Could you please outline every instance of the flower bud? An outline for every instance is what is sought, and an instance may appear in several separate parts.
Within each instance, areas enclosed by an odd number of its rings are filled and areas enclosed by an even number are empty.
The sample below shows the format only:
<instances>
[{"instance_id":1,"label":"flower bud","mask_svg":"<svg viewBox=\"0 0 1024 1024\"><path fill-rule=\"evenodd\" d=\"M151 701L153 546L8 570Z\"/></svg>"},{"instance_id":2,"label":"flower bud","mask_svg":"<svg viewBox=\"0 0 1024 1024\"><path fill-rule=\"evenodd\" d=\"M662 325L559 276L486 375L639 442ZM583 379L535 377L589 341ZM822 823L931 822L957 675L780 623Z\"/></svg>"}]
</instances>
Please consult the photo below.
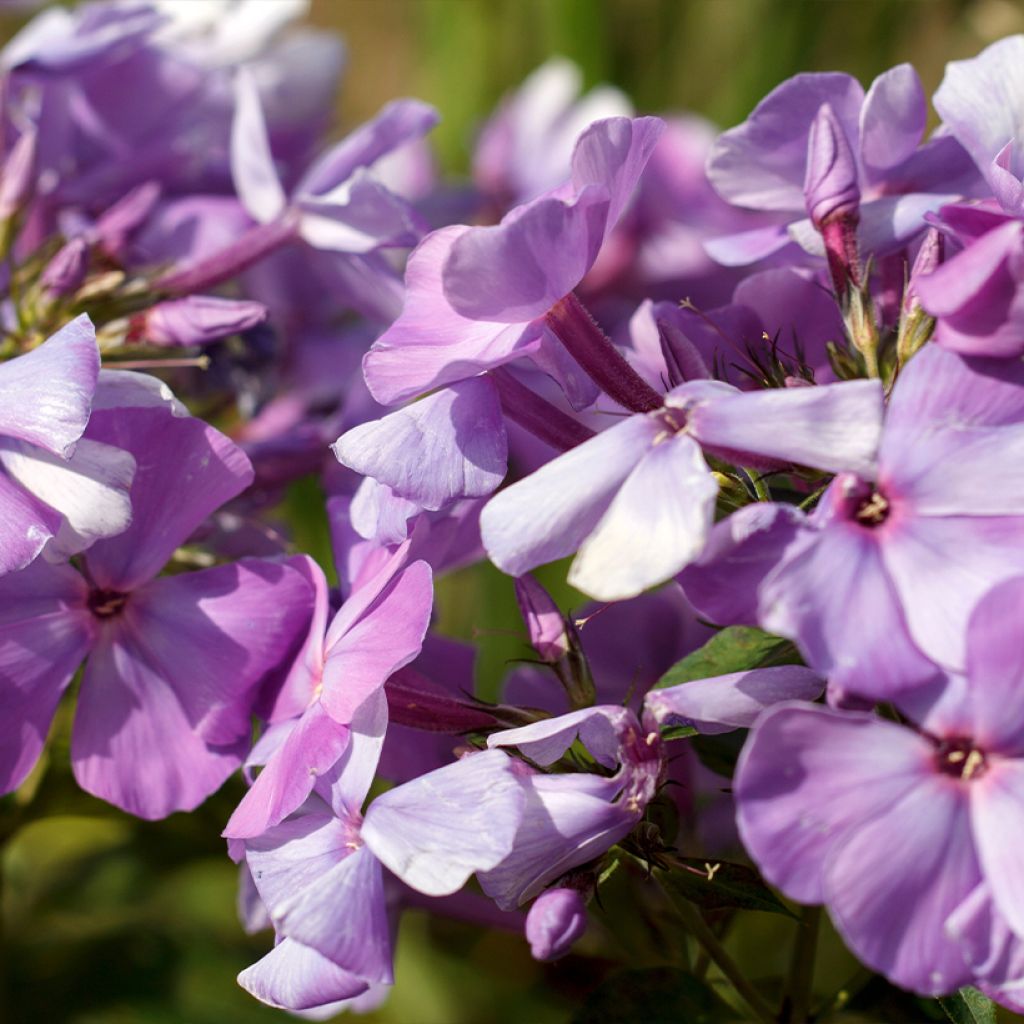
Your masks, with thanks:
<instances>
[{"instance_id":1,"label":"flower bud","mask_svg":"<svg viewBox=\"0 0 1024 1024\"><path fill-rule=\"evenodd\" d=\"M900 364L905 363L933 334L936 319L923 309L918 294L918 285L921 280L934 272L942 263L944 252L943 235L933 226L925 236L916 258L903 296L897 341L897 358Z\"/></svg>"},{"instance_id":2,"label":"flower bud","mask_svg":"<svg viewBox=\"0 0 1024 1024\"><path fill-rule=\"evenodd\" d=\"M249 329L263 322L267 316L267 310L261 303L250 301L238 301L206 296L189 296L159 303L132 319L129 329L129 337L131 341L161 346L192 346L210 343L228 335Z\"/></svg>"},{"instance_id":3,"label":"flower bud","mask_svg":"<svg viewBox=\"0 0 1024 1024\"><path fill-rule=\"evenodd\" d=\"M808 140L808 154L804 186L805 205L814 226L820 231L827 222L842 218L852 219L855 224L859 216L860 195L856 159L842 127L830 105L826 103L820 107L810 130Z\"/></svg>"},{"instance_id":4,"label":"flower bud","mask_svg":"<svg viewBox=\"0 0 1024 1024\"><path fill-rule=\"evenodd\" d=\"M94 230L96 239L106 254L117 261L123 258L130 237L147 220L160 198L161 186L155 182L147 182L129 191L102 214L96 222Z\"/></svg>"},{"instance_id":5,"label":"flower bud","mask_svg":"<svg viewBox=\"0 0 1024 1024\"><path fill-rule=\"evenodd\" d=\"M571 644L564 616L546 590L529 575L515 579L515 592L517 601L526 626L530 642L542 660L551 664L557 663L569 653Z\"/></svg>"},{"instance_id":6,"label":"flower bud","mask_svg":"<svg viewBox=\"0 0 1024 1024\"><path fill-rule=\"evenodd\" d=\"M51 298L58 298L69 294L80 288L86 277L89 259L89 245L84 237L76 237L68 241L51 259L41 274L40 282L46 294Z\"/></svg>"},{"instance_id":7,"label":"flower bud","mask_svg":"<svg viewBox=\"0 0 1024 1024\"><path fill-rule=\"evenodd\" d=\"M565 955L585 930L587 922L584 895L576 888L553 888L545 891L535 900L528 913L525 928L526 938L530 944L532 956L538 961L551 961Z\"/></svg>"},{"instance_id":8,"label":"flower bud","mask_svg":"<svg viewBox=\"0 0 1024 1024\"><path fill-rule=\"evenodd\" d=\"M944 253L944 239L942 233L932 226L926 234L914 262L903 298L902 309L904 315L908 315L916 308L920 308L920 301L917 296L917 284L921 278L934 272L943 261Z\"/></svg>"},{"instance_id":9,"label":"flower bud","mask_svg":"<svg viewBox=\"0 0 1024 1024\"><path fill-rule=\"evenodd\" d=\"M860 283L860 274L856 230L859 219L860 196L856 159L842 127L830 105L826 103L820 107L810 129L804 187L805 204L812 223L822 236L830 272L836 292L843 299L847 294L849 282Z\"/></svg>"},{"instance_id":10,"label":"flower bud","mask_svg":"<svg viewBox=\"0 0 1024 1024\"><path fill-rule=\"evenodd\" d=\"M35 129L28 129L21 134L7 155L0 170L0 219L5 221L14 216L30 196L35 179L35 163L37 135Z\"/></svg>"}]
</instances>

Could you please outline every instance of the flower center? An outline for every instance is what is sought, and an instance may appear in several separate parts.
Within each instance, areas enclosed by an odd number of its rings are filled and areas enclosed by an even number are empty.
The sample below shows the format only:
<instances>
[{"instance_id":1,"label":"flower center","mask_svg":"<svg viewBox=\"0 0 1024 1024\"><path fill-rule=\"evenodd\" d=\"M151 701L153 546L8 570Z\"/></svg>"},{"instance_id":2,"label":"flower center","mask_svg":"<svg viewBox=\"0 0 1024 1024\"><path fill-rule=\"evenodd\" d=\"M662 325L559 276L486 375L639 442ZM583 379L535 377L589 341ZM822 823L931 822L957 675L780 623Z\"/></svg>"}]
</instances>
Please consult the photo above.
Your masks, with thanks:
<instances>
[{"instance_id":1,"label":"flower center","mask_svg":"<svg viewBox=\"0 0 1024 1024\"><path fill-rule=\"evenodd\" d=\"M987 770L986 758L983 752L974 746L970 739L962 738L953 738L940 741L937 747L936 756L937 766L942 773L968 780L978 777Z\"/></svg>"},{"instance_id":2,"label":"flower center","mask_svg":"<svg viewBox=\"0 0 1024 1024\"><path fill-rule=\"evenodd\" d=\"M119 614L127 601L128 595L117 591L98 589L90 590L87 604L89 609L96 617L101 619L110 618Z\"/></svg>"},{"instance_id":3,"label":"flower center","mask_svg":"<svg viewBox=\"0 0 1024 1024\"><path fill-rule=\"evenodd\" d=\"M890 510L890 503L879 491L872 491L870 495L862 500L854 512L854 517L856 521L869 528L881 525L888 517Z\"/></svg>"}]
</instances>

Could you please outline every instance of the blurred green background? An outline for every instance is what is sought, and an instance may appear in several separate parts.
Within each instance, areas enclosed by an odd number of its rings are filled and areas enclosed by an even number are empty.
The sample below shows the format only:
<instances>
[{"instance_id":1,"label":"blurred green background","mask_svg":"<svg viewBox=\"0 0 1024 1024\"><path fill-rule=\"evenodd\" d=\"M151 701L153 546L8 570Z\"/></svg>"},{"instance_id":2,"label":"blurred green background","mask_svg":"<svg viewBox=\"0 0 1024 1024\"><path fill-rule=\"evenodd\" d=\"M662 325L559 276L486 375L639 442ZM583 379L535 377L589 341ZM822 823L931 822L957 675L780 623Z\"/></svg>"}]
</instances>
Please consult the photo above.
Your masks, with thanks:
<instances>
[{"instance_id":1,"label":"blurred green background","mask_svg":"<svg viewBox=\"0 0 1024 1024\"><path fill-rule=\"evenodd\" d=\"M350 60L339 102L339 124L355 125L395 95L416 95L438 106L444 119L434 138L445 170L465 172L474 130L502 94L552 54L567 55L583 67L587 84L612 82L629 93L643 112L698 111L725 127L740 121L763 94L789 75L806 70L845 70L866 81L901 60L915 63L930 94L938 86L946 60L969 56L1000 36L1024 29L1024 6L1007 0L475 0L312 0L311 22L345 36ZM268 936L244 937L234 913L236 872L218 835L242 789L236 780L196 813L153 824L132 820L78 791L69 775L66 719L58 722L49 757L21 794L0 800L3 888L0 960L0 1021L21 1024L241 1024L288 1019L260 1005L235 986L234 976L269 948ZM582 953L551 965L534 964L521 937L408 913L403 920L397 955L398 984L388 1004L364 1019L382 1024L561 1024L614 965L613 957L634 967L671 963L670 926L627 902L616 916L614 885L606 900L616 925L614 934L598 922L580 946ZM493 570L473 570L446 580L439 595L444 630L482 643L481 684L492 694L506 661L523 653L510 584ZM793 927L786 919L750 913L729 946L753 978L783 970ZM820 996L837 991L857 970L837 938L828 933L821 949L815 986ZM894 996L872 1015L847 1020L932 1020L924 1005ZM0 9L0 37L7 38L20 22Z\"/></svg>"}]
</instances>

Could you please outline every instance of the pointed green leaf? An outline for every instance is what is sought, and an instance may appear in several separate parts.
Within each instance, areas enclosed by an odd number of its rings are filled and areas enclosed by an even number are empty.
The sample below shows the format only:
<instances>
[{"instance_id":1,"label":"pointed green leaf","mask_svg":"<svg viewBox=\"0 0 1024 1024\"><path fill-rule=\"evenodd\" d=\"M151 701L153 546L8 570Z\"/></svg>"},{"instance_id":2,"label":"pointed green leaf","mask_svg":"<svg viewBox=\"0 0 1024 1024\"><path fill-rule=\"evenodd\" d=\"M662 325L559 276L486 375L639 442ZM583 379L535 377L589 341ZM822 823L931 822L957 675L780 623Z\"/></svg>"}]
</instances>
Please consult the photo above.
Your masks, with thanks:
<instances>
[{"instance_id":1,"label":"pointed green leaf","mask_svg":"<svg viewBox=\"0 0 1024 1024\"><path fill-rule=\"evenodd\" d=\"M940 998L937 1001L949 1019L956 1024L996 1024L996 1004L978 990L970 987L964 987L952 995Z\"/></svg>"},{"instance_id":2,"label":"pointed green leaf","mask_svg":"<svg viewBox=\"0 0 1024 1024\"><path fill-rule=\"evenodd\" d=\"M723 629L700 648L672 666L655 685L655 688L664 688L696 680L771 666L802 663L799 654L791 642L753 627L734 626Z\"/></svg>"}]
</instances>

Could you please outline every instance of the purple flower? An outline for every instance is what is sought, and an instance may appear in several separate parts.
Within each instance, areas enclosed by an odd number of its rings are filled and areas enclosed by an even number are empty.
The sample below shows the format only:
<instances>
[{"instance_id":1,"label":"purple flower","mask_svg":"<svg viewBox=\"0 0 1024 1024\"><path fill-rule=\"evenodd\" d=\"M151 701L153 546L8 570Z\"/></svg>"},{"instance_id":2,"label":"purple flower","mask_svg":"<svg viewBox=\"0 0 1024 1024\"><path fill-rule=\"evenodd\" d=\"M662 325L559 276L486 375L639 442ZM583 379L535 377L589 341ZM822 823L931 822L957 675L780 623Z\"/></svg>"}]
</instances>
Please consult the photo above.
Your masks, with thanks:
<instances>
[{"instance_id":1,"label":"purple flower","mask_svg":"<svg viewBox=\"0 0 1024 1024\"><path fill-rule=\"evenodd\" d=\"M720 136L708 161L708 174L714 188L731 203L751 209L778 212L792 222L715 240L707 246L713 257L727 264L746 264L769 255L794 239L811 254L824 255L823 241L811 222L796 218L805 211L805 185L818 183L808 164L816 161L821 147L812 144L812 128L824 104L831 112L829 123L837 154L848 148L855 162L857 180L851 180L849 159L842 160L845 195L860 188L860 250L879 254L909 240L924 228L923 215L972 187L976 175L966 154L954 138L940 135L920 146L927 117L926 100L914 68L904 63L877 77L866 94L856 79L840 73L807 73L794 76L773 90L758 104L746 122Z\"/></svg>"},{"instance_id":2,"label":"purple flower","mask_svg":"<svg viewBox=\"0 0 1024 1024\"><path fill-rule=\"evenodd\" d=\"M831 470L856 466L868 471L874 464L880 427L881 393L877 383L864 381L810 388L743 393L721 382L697 381L671 390L661 411L633 416L567 452L492 498L481 515L482 538L492 560L504 571L518 576L540 564L578 552L569 574L570 583L599 600L621 600L672 577L701 553L710 530L718 489L701 448L734 461L782 460Z\"/></svg>"},{"instance_id":3,"label":"purple flower","mask_svg":"<svg viewBox=\"0 0 1024 1024\"><path fill-rule=\"evenodd\" d=\"M600 766L615 773L605 776L584 773L546 774L521 765L518 773L526 798L521 825L510 853L495 869L480 874L481 887L503 909L510 910L535 896L570 869L593 859L626 836L642 818L645 808L656 792L664 770L661 742L656 728L645 729L632 711L616 706L597 706L490 736L489 747L515 747L541 768L554 764L578 737Z\"/></svg>"},{"instance_id":4,"label":"purple flower","mask_svg":"<svg viewBox=\"0 0 1024 1024\"><path fill-rule=\"evenodd\" d=\"M1004 364L965 359L929 345L902 370L889 403L876 465L865 474L840 473L809 516L790 506L750 506L716 526L704 556L680 578L696 608L719 623L753 622L796 641L808 663L827 676L835 687L882 700L935 675L934 661L955 672L964 670L966 621L975 603L993 584L1024 571L1024 549L1019 542L1021 491L1013 453L1024 440L1024 375Z\"/></svg>"},{"instance_id":5,"label":"purple flower","mask_svg":"<svg viewBox=\"0 0 1024 1024\"><path fill-rule=\"evenodd\" d=\"M94 408L85 439L125 450L138 464L131 489L132 525L115 537L94 542L83 559L82 572L40 561L2 580L3 629L0 635L0 669L5 678L1 776L4 791L18 786L37 758L59 699L83 659L87 658L70 747L75 776L82 788L138 816L151 819L195 807L241 764L251 736L250 710L261 681L282 667L308 621L312 593L302 574L286 562L252 559L195 572L160 577L156 574L209 513L248 486L252 471L242 452L225 437L129 374L119 374L102 408Z\"/></svg>"},{"instance_id":6,"label":"purple flower","mask_svg":"<svg viewBox=\"0 0 1024 1024\"><path fill-rule=\"evenodd\" d=\"M271 726L254 749L248 763L265 766L229 821L224 834L236 838L255 836L276 825L300 806L313 789L317 778L331 770L349 746L352 719L363 704L382 690L388 677L418 656L429 621L432 602L431 571L424 561L406 565L409 545L406 541L371 578L355 588L328 627L327 583L318 569L313 572L316 602L310 633L292 671L268 706L260 709Z\"/></svg>"},{"instance_id":7,"label":"purple flower","mask_svg":"<svg viewBox=\"0 0 1024 1024\"><path fill-rule=\"evenodd\" d=\"M369 391L383 404L392 404L445 384L450 384L541 349L545 327L541 320L549 309L576 287L596 260L601 245L621 215L662 128L655 118L613 118L590 125L579 137L573 154L571 178L564 185L514 209L495 227L454 226L429 235L412 255L407 272L407 298L401 317L377 340L363 362Z\"/></svg>"},{"instance_id":8,"label":"purple flower","mask_svg":"<svg viewBox=\"0 0 1024 1024\"><path fill-rule=\"evenodd\" d=\"M594 859L626 836L640 820L665 777L667 765L659 728L662 724L687 724L711 734L749 726L764 707L779 700L815 698L821 691L824 683L809 669L794 666L751 671L649 692L639 716L630 709L612 705L592 707L489 736L489 747L515 747L541 769L554 765L577 738L607 774L544 772L520 764L518 776L527 796L523 816L511 853L494 869L480 875L481 887L503 909L509 910L533 897L573 868Z\"/></svg>"},{"instance_id":9,"label":"purple flower","mask_svg":"<svg viewBox=\"0 0 1024 1024\"><path fill-rule=\"evenodd\" d=\"M908 695L897 704L908 720L906 726L865 714L786 704L769 710L756 722L737 767L734 785L742 840L768 879L800 903L825 903L840 933L859 958L900 985L928 995L946 993L972 981L978 968L992 987L1019 981L1019 962L1000 962L997 949L1008 931L1024 936L1024 879L1018 854L1024 811L1020 795L1024 772L1022 663L1016 633L1024 605L1024 581L1016 578L994 589L980 601L967 626L967 672ZM985 908L976 905L983 882ZM969 963L958 943L966 945L974 963ZM1002 919L999 927L992 927L991 913Z\"/></svg>"},{"instance_id":10,"label":"purple flower","mask_svg":"<svg viewBox=\"0 0 1024 1024\"><path fill-rule=\"evenodd\" d=\"M378 796L363 815L361 810L374 775L387 723L385 695L379 691L366 701L352 721L352 741L333 770L316 780L314 791L294 815L244 844L246 862L278 935L273 951L239 976L240 983L258 999L296 1011L347 999L392 981L391 941L384 900L384 867L415 890L435 897L458 891L472 873L493 867L508 854L519 823L524 796L507 755L497 751L471 755Z\"/></svg>"},{"instance_id":11,"label":"purple flower","mask_svg":"<svg viewBox=\"0 0 1024 1024\"><path fill-rule=\"evenodd\" d=\"M427 132L437 121L436 111L416 100L393 101L371 122L359 128L321 157L305 172L288 200L275 167L257 89L249 74L241 70L236 81L236 112L232 130L232 169L238 193L249 214L263 225L288 215L297 218L297 233L314 248L359 254L384 246L412 245L421 234L412 220L409 205L374 180L369 169L379 159L402 144Z\"/></svg>"},{"instance_id":12,"label":"purple flower","mask_svg":"<svg viewBox=\"0 0 1024 1024\"><path fill-rule=\"evenodd\" d=\"M84 437L99 377L99 354L92 324L83 314L37 348L0 366L0 575L25 567L43 551L58 560L86 549L97 540L126 530L133 516L128 494L136 464L130 453L94 435Z\"/></svg>"}]
</instances>

